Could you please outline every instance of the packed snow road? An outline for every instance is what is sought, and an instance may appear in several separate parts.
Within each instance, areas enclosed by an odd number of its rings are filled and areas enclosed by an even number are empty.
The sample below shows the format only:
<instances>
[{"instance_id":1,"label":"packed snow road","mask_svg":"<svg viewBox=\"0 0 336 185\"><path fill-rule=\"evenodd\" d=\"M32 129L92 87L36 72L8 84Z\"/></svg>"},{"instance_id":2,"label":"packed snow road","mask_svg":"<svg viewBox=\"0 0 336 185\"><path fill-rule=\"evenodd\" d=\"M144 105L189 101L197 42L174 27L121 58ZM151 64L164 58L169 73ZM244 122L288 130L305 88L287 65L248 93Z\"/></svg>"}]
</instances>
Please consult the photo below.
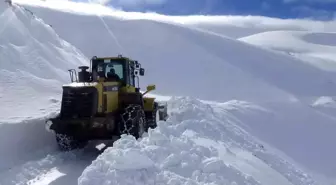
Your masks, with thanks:
<instances>
[{"instance_id":1,"label":"packed snow road","mask_svg":"<svg viewBox=\"0 0 336 185\"><path fill-rule=\"evenodd\" d=\"M315 184L311 177L296 166L272 152L272 148L261 143L238 126L239 119L232 113L236 110L245 111L256 111L262 108L249 104L245 104L234 101L223 104L206 103L196 99L184 97L171 99L168 103L171 116L167 122L160 122L157 128L146 133L143 138L137 141L131 136L125 136L115 142L114 147L107 148L102 154L92 145L80 150L64 153L57 151L56 143L53 136L44 130L43 120L32 120L21 124L1 124L1 148L7 149L1 152L1 162L0 184L79 184L83 185L90 184L205 184L228 184L232 183L257 185L261 184L302 185ZM232 109L234 105L236 109Z\"/></svg>"},{"instance_id":2,"label":"packed snow road","mask_svg":"<svg viewBox=\"0 0 336 185\"><path fill-rule=\"evenodd\" d=\"M96 158L99 154L96 150L78 151L66 153L58 152L55 139L51 134L45 131L43 119L34 119L18 123L4 123L0 124L0 146L2 149L0 152L1 161L0 166L0 184L8 185L13 184L51 184L55 185L60 184L77 184L77 179L87 165L89 165L92 160Z\"/></svg>"}]
</instances>

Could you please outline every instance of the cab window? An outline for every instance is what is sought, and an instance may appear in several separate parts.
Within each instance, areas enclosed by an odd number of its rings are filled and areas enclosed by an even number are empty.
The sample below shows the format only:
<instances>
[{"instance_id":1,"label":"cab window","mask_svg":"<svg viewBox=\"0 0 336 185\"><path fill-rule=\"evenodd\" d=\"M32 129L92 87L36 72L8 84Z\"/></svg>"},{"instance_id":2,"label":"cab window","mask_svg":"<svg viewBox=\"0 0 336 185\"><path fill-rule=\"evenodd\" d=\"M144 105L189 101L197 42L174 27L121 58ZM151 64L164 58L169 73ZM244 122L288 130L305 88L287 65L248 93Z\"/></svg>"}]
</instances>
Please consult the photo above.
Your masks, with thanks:
<instances>
[{"instance_id":1,"label":"cab window","mask_svg":"<svg viewBox=\"0 0 336 185\"><path fill-rule=\"evenodd\" d=\"M106 79L108 77L107 75L108 73L113 71L114 69L115 74L119 76L120 79L123 79L124 78L123 69L123 65L119 63L111 63L107 65L106 66L105 71L105 75Z\"/></svg>"}]
</instances>

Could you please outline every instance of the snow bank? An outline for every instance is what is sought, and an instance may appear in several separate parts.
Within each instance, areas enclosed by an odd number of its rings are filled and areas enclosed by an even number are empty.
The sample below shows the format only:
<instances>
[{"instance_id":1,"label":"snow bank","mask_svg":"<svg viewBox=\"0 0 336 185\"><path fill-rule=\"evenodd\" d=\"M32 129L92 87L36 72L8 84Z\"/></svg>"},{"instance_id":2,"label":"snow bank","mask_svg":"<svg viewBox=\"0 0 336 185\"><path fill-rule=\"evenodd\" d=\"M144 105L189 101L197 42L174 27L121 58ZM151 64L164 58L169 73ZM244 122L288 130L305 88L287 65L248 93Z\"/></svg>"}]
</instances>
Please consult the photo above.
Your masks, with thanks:
<instances>
[{"instance_id":1,"label":"snow bank","mask_svg":"<svg viewBox=\"0 0 336 185\"><path fill-rule=\"evenodd\" d=\"M48 114L49 109L52 109L60 98L61 88L62 84L69 81L67 69L76 67L80 65L88 64L88 59L79 51L67 42L61 39L51 27L22 7L16 6L9 7L5 2L1 2L0 7L0 75L0 102L3 106L0 107L0 122L18 122L18 119L32 118Z\"/></svg>"},{"instance_id":2,"label":"snow bank","mask_svg":"<svg viewBox=\"0 0 336 185\"><path fill-rule=\"evenodd\" d=\"M68 68L73 68L79 65L88 65L88 59L76 48L60 38L52 28L25 8L15 5L11 6L0 0L0 110L0 184L27 184L27 181L34 178L60 163L60 158L54 161L48 154L55 152L57 148L54 136L45 131L44 122L46 116L50 116L59 109L59 103L62 88L62 84L69 81Z\"/></svg>"},{"instance_id":3,"label":"snow bank","mask_svg":"<svg viewBox=\"0 0 336 185\"><path fill-rule=\"evenodd\" d=\"M149 131L147 136L137 141L131 136L124 136L115 142L113 147L106 149L103 154L93 161L91 165L85 169L78 181L79 185L98 184L209 184L260 184L303 185L316 183L307 174L269 151L268 148L265 148L252 137L235 125L235 121L228 116L224 116L225 112L211 105L203 103L195 99L187 98L177 98L169 101L169 104L172 116L168 122L160 122L158 128Z\"/></svg>"}]
</instances>

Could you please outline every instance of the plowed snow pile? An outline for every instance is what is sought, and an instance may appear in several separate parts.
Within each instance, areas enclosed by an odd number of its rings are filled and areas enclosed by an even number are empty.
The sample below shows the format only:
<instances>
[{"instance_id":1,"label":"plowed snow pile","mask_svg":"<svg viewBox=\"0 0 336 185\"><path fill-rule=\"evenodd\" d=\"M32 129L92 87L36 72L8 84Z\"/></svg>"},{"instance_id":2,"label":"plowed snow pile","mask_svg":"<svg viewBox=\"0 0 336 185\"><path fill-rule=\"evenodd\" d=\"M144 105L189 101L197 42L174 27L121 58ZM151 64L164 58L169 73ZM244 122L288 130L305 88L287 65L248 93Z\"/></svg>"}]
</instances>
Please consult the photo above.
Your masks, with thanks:
<instances>
[{"instance_id":1,"label":"plowed snow pile","mask_svg":"<svg viewBox=\"0 0 336 185\"><path fill-rule=\"evenodd\" d=\"M301 170L270 152L269 148L263 146L252 137L237 126L238 118L234 117L229 108L237 103L233 102L220 107L204 103L195 99L187 98L179 98L168 101L172 116L168 122L160 122L157 129L149 131L148 136L137 142L132 136L125 136L117 141L113 147L108 149L87 167L79 179L79 185L102 184L117 184L130 185L134 184L141 185L186 184L190 185L203 184L244 184L257 185L261 184L286 185L301 185L316 184L310 177ZM260 107L250 107L247 103L245 107L240 107L249 111L254 111Z\"/></svg>"},{"instance_id":2,"label":"plowed snow pile","mask_svg":"<svg viewBox=\"0 0 336 185\"><path fill-rule=\"evenodd\" d=\"M0 96L0 101L3 106L0 107L0 122L17 122L21 119L28 118L32 118L47 114L50 109L59 99L62 84L69 81L67 69L77 67L76 65L87 64L87 59L81 52L59 37L57 33L52 28L23 8L17 7L9 8L8 4L4 2L0 2ZM32 108L40 109L40 113L36 114L38 111ZM48 106L49 110L45 110Z\"/></svg>"}]
</instances>

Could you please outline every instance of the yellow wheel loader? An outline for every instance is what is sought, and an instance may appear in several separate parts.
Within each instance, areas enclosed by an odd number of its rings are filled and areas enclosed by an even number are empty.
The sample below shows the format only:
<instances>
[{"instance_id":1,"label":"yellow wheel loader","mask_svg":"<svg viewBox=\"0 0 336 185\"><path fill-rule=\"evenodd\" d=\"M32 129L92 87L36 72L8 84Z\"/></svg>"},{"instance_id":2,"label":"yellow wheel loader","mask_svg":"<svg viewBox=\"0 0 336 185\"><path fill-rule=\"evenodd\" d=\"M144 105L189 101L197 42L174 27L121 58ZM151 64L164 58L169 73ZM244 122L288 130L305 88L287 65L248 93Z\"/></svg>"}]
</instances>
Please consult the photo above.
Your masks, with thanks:
<instances>
[{"instance_id":1,"label":"yellow wheel loader","mask_svg":"<svg viewBox=\"0 0 336 185\"><path fill-rule=\"evenodd\" d=\"M162 120L166 121L168 117L167 110L167 104L157 102L153 97L144 97L145 94L155 89L155 85L149 85L144 93L140 93L139 82L139 76L143 76L145 71L139 62L120 55L116 57L105 57L99 58L95 56L90 60L90 67L80 65L78 75L75 69L69 69L71 83L63 86L63 91L60 111L57 116L46 121L46 129L51 132L55 133L57 142L61 150L70 150L83 147L91 140L112 140L112 138L119 137L123 134L130 134L137 138L141 137L149 128L155 128L157 125L157 121Z\"/></svg>"}]
</instances>

